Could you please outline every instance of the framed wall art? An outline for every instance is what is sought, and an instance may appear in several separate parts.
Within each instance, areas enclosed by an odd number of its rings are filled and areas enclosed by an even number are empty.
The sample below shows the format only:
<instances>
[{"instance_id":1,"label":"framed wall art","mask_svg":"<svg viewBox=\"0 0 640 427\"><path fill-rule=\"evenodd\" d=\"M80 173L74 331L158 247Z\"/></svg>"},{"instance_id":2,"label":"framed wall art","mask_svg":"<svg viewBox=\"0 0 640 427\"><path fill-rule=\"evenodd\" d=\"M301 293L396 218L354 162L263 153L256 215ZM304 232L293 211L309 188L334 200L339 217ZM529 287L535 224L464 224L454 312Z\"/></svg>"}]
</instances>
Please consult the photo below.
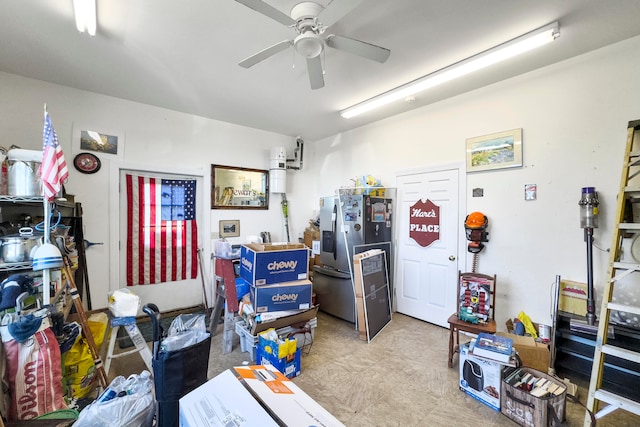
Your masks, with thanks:
<instances>
[{"instance_id":1,"label":"framed wall art","mask_svg":"<svg viewBox=\"0 0 640 427\"><path fill-rule=\"evenodd\" d=\"M523 166L522 157L522 128L515 129L472 138L466 139L466 162L467 172L473 172L518 167Z\"/></svg>"},{"instance_id":2,"label":"framed wall art","mask_svg":"<svg viewBox=\"0 0 640 427\"><path fill-rule=\"evenodd\" d=\"M219 232L220 238L235 237L240 237L240 220L219 220Z\"/></svg>"},{"instance_id":3,"label":"framed wall art","mask_svg":"<svg viewBox=\"0 0 640 427\"><path fill-rule=\"evenodd\" d=\"M72 135L72 143L73 153L78 154L82 152L89 152L103 159L122 159L124 155L124 133L111 130L99 129L94 126L87 126L74 123Z\"/></svg>"},{"instance_id":4,"label":"framed wall art","mask_svg":"<svg viewBox=\"0 0 640 427\"><path fill-rule=\"evenodd\" d=\"M269 195L269 170L264 170L218 165L212 165L211 170L211 209L268 209Z\"/></svg>"}]
</instances>

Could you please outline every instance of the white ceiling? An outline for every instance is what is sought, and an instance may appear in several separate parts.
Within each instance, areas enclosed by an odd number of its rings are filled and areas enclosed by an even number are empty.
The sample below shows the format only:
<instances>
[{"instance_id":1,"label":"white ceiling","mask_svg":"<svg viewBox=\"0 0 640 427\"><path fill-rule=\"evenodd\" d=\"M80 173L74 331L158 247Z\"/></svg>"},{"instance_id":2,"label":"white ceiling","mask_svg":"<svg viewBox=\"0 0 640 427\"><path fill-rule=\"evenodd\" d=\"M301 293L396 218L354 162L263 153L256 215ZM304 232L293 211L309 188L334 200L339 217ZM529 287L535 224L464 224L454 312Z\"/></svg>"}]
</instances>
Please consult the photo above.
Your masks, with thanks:
<instances>
[{"instance_id":1,"label":"white ceiling","mask_svg":"<svg viewBox=\"0 0 640 427\"><path fill-rule=\"evenodd\" d=\"M391 49L391 57L383 64L329 48L325 56L325 88L310 90L305 61L288 49L248 69L238 67L238 62L264 48L296 35L293 30L232 0L98 0L98 32L95 38L78 32L75 27L71 0L2 0L0 4L0 70L6 72L196 115L312 140L316 140L581 54L640 34L640 0L364 0L326 32L361 40ZM398 104L374 113L348 120L342 119L337 111L547 24L559 20L561 36L554 43L459 81L449 83L417 96L415 102ZM267 0L287 15L297 0ZM331 0L316 0L326 6Z\"/></svg>"}]
</instances>

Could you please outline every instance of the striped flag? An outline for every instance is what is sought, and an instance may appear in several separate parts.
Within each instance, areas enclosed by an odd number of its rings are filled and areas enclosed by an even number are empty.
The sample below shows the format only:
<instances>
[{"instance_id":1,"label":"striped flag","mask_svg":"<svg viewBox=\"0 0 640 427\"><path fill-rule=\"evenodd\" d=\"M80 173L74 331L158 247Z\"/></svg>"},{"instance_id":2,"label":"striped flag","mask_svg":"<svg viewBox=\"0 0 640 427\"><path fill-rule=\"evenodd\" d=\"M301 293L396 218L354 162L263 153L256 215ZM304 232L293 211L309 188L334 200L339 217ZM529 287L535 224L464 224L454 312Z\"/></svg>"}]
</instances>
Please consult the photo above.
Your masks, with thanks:
<instances>
[{"instance_id":1,"label":"striped flag","mask_svg":"<svg viewBox=\"0 0 640 427\"><path fill-rule=\"evenodd\" d=\"M195 217L195 200L196 180L171 180L126 174L127 200L127 286L193 279L197 277L197 229Z\"/></svg>"},{"instance_id":2,"label":"striped flag","mask_svg":"<svg viewBox=\"0 0 640 427\"><path fill-rule=\"evenodd\" d=\"M47 111L45 111L44 127L43 132L43 157L40 169L40 174L44 197L49 201L53 200L62 187L62 184L67 180L69 173L66 162L55 131Z\"/></svg>"}]
</instances>

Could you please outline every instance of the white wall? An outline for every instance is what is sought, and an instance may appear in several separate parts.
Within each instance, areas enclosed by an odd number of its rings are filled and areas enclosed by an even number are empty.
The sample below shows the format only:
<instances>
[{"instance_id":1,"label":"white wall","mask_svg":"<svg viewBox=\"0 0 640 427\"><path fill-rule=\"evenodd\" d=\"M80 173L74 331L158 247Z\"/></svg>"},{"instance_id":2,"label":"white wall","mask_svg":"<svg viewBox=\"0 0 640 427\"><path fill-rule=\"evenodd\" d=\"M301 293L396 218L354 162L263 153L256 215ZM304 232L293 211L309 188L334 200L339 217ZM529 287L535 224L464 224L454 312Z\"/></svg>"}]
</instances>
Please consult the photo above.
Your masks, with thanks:
<instances>
[{"instance_id":1,"label":"white wall","mask_svg":"<svg viewBox=\"0 0 640 427\"><path fill-rule=\"evenodd\" d=\"M386 186L394 186L397 171L460 162L465 158L465 138L516 128L524 128L524 168L467 174L467 212L481 210L490 219L490 241L479 257L479 271L498 274L499 290L497 317L500 324L523 309L535 321L549 323L550 292L557 273L567 279L586 282L586 251L577 208L581 186L596 186L601 202L600 226L595 233L595 266L595 285L601 289L606 270L616 195L618 189L627 122L640 118L640 81L636 80L640 65L640 38L634 38L553 66L323 140L305 143L303 170L287 172L291 238L295 241L318 211L318 197L334 193L337 187L353 185L351 179L363 174L378 175ZM3 147L13 144L32 149L41 149L42 105L46 101L68 162L72 159L71 138L73 122L122 131L127 139L122 167L154 168L158 170L187 169L207 174L211 163L268 169L270 147L283 145L291 149L295 143L289 137L179 113L11 75L0 72L0 133ZM97 175L82 175L72 169L67 189L83 204L86 239L96 242L105 242L105 246L94 246L87 251L94 308L106 305L106 291L122 286L113 274L109 251L110 204L109 183L116 178L108 161ZM285 240L279 196L272 197L269 211L243 211L209 210L207 206L201 206L207 233L217 230L218 219L240 219L242 237L270 230L274 240ZM153 299L163 310L201 302L200 283L198 279L186 285L155 285ZM538 184L538 200L524 202L524 184ZM484 188L484 198L471 198L472 188ZM471 269L471 256L467 258L467 269ZM207 272L209 251L205 249Z\"/></svg>"},{"instance_id":2,"label":"white wall","mask_svg":"<svg viewBox=\"0 0 640 427\"><path fill-rule=\"evenodd\" d=\"M385 186L395 187L395 175L400 170L464 161L466 138L517 128L523 128L523 168L467 174L467 212L481 211L489 217L490 242L479 256L478 272L496 273L498 283L497 318L500 326L523 310L535 321L550 324L551 287L557 276L586 283L586 246L579 220L579 201L582 187L595 186L600 198L600 227L595 232L594 281L598 291L602 289L606 271L616 196L618 190L628 120L640 119L640 81L636 78L640 67L640 38L636 38L460 96L315 142L311 175L318 177L312 195L333 194L337 187L351 185L351 179L364 174L379 176ZM537 201L524 201L524 184L538 184ZM472 198L473 188L484 188L484 198ZM317 199L308 200L307 211L317 209ZM466 262L467 271L471 269L471 253ZM595 309L599 315L599 299Z\"/></svg>"},{"instance_id":3,"label":"white wall","mask_svg":"<svg viewBox=\"0 0 640 427\"><path fill-rule=\"evenodd\" d=\"M70 169L70 177L65 187L82 204L85 239L105 243L87 249L87 258L93 308L106 307L108 291L126 286L119 280L117 264L118 242L111 239L110 229L117 221L117 193L118 167L166 172L181 172L204 176L208 185L211 163L263 169L269 168L269 152L272 146L294 147L295 141L291 138L280 135L78 90L0 72L0 145L8 147L14 143L25 149L42 149L43 104L46 103ZM210 259L211 233L217 233L219 219L240 219L241 237L230 241L243 243L245 236L258 234L262 231L270 231L275 242L285 239L279 195L272 195L269 210L210 210L210 189L201 187L199 214L204 266L209 286L211 282ZM124 135L124 157L120 160L103 160L101 171L92 175L82 175L70 165L77 150L72 144L73 122L97 130L107 130ZM143 303L154 301L163 311L202 303L202 285L199 279L186 282L134 287L130 289L143 297Z\"/></svg>"}]
</instances>

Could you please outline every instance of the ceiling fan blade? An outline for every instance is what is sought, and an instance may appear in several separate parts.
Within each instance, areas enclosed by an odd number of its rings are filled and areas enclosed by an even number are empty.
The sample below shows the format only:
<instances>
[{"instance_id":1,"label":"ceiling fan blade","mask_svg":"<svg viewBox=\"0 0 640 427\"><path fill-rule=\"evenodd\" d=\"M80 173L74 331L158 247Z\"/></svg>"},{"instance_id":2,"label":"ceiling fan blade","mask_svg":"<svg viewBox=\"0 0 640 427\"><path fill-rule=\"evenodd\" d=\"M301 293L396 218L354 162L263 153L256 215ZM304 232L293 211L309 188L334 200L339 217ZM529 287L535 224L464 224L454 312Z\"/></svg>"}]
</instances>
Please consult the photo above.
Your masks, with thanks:
<instances>
[{"instance_id":1,"label":"ceiling fan blade","mask_svg":"<svg viewBox=\"0 0 640 427\"><path fill-rule=\"evenodd\" d=\"M283 13L277 9L266 3L260 0L235 0L238 2L256 11L281 23L288 26L295 25L296 22L289 16Z\"/></svg>"},{"instance_id":2,"label":"ceiling fan blade","mask_svg":"<svg viewBox=\"0 0 640 427\"><path fill-rule=\"evenodd\" d=\"M265 49L239 62L240 67L249 68L258 63L266 59L287 48L293 44L293 40L284 40Z\"/></svg>"},{"instance_id":3,"label":"ceiling fan blade","mask_svg":"<svg viewBox=\"0 0 640 427\"><path fill-rule=\"evenodd\" d=\"M386 61L391 53L390 50L385 48L361 41L337 35L330 35L325 39L327 46L354 54L369 59L382 63Z\"/></svg>"},{"instance_id":4,"label":"ceiling fan blade","mask_svg":"<svg viewBox=\"0 0 640 427\"><path fill-rule=\"evenodd\" d=\"M352 10L362 2L362 0L333 0L329 5L318 14L318 18L326 27L330 27L332 25Z\"/></svg>"},{"instance_id":5,"label":"ceiling fan blade","mask_svg":"<svg viewBox=\"0 0 640 427\"><path fill-rule=\"evenodd\" d=\"M324 82L322 66L320 55L316 56L317 57L307 59L307 67L310 81L311 89L318 89L324 87Z\"/></svg>"}]
</instances>

